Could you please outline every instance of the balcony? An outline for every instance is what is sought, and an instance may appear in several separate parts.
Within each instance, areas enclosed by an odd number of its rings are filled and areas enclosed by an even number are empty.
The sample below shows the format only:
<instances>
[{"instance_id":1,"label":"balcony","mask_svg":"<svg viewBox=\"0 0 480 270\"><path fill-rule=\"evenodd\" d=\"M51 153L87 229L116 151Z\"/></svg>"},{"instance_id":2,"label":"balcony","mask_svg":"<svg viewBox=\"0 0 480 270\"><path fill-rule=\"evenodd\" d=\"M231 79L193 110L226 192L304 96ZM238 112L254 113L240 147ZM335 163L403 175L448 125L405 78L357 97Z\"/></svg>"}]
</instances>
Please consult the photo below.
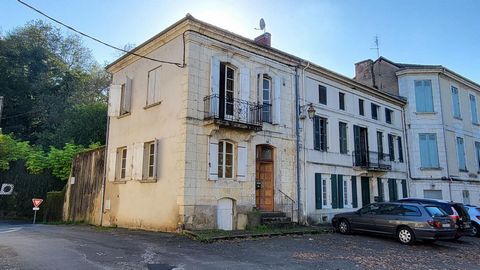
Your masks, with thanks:
<instances>
[{"instance_id":1,"label":"balcony","mask_svg":"<svg viewBox=\"0 0 480 270\"><path fill-rule=\"evenodd\" d=\"M268 114L263 111L264 106L260 104L234 98L224 98L217 95L212 95L204 97L204 119L212 121L219 126L259 131L262 129L263 116ZM270 109L267 113L270 114Z\"/></svg>"},{"instance_id":2,"label":"balcony","mask_svg":"<svg viewBox=\"0 0 480 270\"><path fill-rule=\"evenodd\" d=\"M369 151L354 151L352 155L353 161L353 167L356 168L365 169L371 171L390 171L392 166L391 167L392 160L391 162L388 154Z\"/></svg>"}]
</instances>

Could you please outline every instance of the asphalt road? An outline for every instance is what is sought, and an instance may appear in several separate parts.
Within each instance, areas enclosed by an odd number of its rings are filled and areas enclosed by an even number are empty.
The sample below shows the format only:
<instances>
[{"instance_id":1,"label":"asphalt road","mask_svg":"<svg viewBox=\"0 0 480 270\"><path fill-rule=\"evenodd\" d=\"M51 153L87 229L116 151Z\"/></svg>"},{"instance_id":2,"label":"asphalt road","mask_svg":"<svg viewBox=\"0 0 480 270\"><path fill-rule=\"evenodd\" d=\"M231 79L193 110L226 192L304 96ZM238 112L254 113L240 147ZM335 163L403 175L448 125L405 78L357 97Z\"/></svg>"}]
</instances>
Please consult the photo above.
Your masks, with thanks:
<instances>
[{"instance_id":1,"label":"asphalt road","mask_svg":"<svg viewBox=\"0 0 480 270\"><path fill-rule=\"evenodd\" d=\"M404 246L393 239L362 235L351 235L345 236L337 234L290 236L232 241L222 241L208 244L197 242L176 234L157 233L119 229L101 229L89 226L41 225L18 224L0 221L0 269L155 269L159 270L174 269L480 269L480 238L465 237L458 241L429 244L419 243L413 246Z\"/></svg>"}]
</instances>

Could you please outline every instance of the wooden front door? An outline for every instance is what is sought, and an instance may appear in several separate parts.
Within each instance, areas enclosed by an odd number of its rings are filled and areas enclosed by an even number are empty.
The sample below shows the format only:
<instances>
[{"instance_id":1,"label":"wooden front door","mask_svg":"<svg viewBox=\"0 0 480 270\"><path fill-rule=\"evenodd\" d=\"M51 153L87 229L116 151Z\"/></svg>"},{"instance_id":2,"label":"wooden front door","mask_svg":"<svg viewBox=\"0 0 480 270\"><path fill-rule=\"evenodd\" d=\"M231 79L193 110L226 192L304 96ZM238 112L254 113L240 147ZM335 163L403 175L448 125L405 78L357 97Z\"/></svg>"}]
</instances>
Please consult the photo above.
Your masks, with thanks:
<instances>
[{"instance_id":1,"label":"wooden front door","mask_svg":"<svg viewBox=\"0 0 480 270\"><path fill-rule=\"evenodd\" d=\"M257 146L256 157L256 205L257 209L264 211L274 211L274 169L273 152L273 148L269 146L265 145Z\"/></svg>"}]
</instances>

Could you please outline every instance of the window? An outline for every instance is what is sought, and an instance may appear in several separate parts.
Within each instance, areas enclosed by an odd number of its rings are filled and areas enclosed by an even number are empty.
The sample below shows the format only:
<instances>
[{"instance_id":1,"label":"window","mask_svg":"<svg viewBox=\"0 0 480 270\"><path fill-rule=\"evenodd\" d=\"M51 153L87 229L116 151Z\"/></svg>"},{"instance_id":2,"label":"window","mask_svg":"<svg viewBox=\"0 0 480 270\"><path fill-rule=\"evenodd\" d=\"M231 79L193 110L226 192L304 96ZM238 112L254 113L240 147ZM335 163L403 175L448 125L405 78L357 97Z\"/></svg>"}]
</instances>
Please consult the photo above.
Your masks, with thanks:
<instances>
[{"instance_id":1,"label":"window","mask_svg":"<svg viewBox=\"0 0 480 270\"><path fill-rule=\"evenodd\" d=\"M234 144L227 141L219 141L218 148L218 177L221 178L233 178L234 162Z\"/></svg>"},{"instance_id":2,"label":"window","mask_svg":"<svg viewBox=\"0 0 480 270\"><path fill-rule=\"evenodd\" d=\"M458 88L452 86L451 88L452 94L452 102L453 116L456 118L461 118L460 108L459 97Z\"/></svg>"},{"instance_id":3,"label":"window","mask_svg":"<svg viewBox=\"0 0 480 270\"><path fill-rule=\"evenodd\" d=\"M120 115L124 115L130 113L131 111L131 100L132 84L132 80L127 77L127 81L126 84L122 84L121 87L120 107Z\"/></svg>"},{"instance_id":4,"label":"window","mask_svg":"<svg viewBox=\"0 0 480 270\"><path fill-rule=\"evenodd\" d=\"M344 187L343 175L338 175L332 174L331 177L331 182L332 202L332 207L333 209L340 208L344 208Z\"/></svg>"},{"instance_id":5,"label":"window","mask_svg":"<svg viewBox=\"0 0 480 270\"><path fill-rule=\"evenodd\" d=\"M439 168L438 154L436 134L424 133L423 134L419 134L420 155L421 163L421 167L424 168Z\"/></svg>"},{"instance_id":6,"label":"window","mask_svg":"<svg viewBox=\"0 0 480 270\"><path fill-rule=\"evenodd\" d=\"M322 104L327 105L327 88L325 86L321 85L318 86L319 98L319 103Z\"/></svg>"},{"instance_id":7,"label":"window","mask_svg":"<svg viewBox=\"0 0 480 270\"><path fill-rule=\"evenodd\" d=\"M271 123L272 121L272 82L271 78L267 77L268 76L263 76L262 85L262 98L263 102L262 113L262 120L265 122Z\"/></svg>"},{"instance_id":8,"label":"window","mask_svg":"<svg viewBox=\"0 0 480 270\"><path fill-rule=\"evenodd\" d=\"M127 158L127 147L117 148L117 168L116 179L121 180L127 179L126 178Z\"/></svg>"},{"instance_id":9,"label":"window","mask_svg":"<svg viewBox=\"0 0 480 270\"><path fill-rule=\"evenodd\" d=\"M387 108L385 108L385 119L386 123L391 124L392 122L393 114L393 110L391 110Z\"/></svg>"},{"instance_id":10,"label":"window","mask_svg":"<svg viewBox=\"0 0 480 270\"><path fill-rule=\"evenodd\" d=\"M144 144L144 165L143 178L151 179L155 179L157 175L157 143L156 141L152 141Z\"/></svg>"},{"instance_id":11,"label":"window","mask_svg":"<svg viewBox=\"0 0 480 270\"><path fill-rule=\"evenodd\" d=\"M339 95L339 109L341 110L345 110L345 94L340 92Z\"/></svg>"},{"instance_id":12,"label":"window","mask_svg":"<svg viewBox=\"0 0 480 270\"><path fill-rule=\"evenodd\" d=\"M323 151L327 151L327 119L322 117L316 116L315 116L313 120L314 130L314 149L317 150Z\"/></svg>"},{"instance_id":13,"label":"window","mask_svg":"<svg viewBox=\"0 0 480 270\"><path fill-rule=\"evenodd\" d=\"M344 205L348 205L348 184L347 180L343 180L343 191Z\"/></svg>"},{"instance_id":14,"label":"window","mask_svg":"<svg viewBox=\"0 0 480 270\"><path fill-rule=\"evenodd\" d=\"M235 88L234 84L235 80L235 68L227 63L220 63L220 91L219 95L220 105L220 110L222 110L219 115L224 115L224 117L229 118L233 117L234 111L234 94Z\"/></svg>"},{"instance_id":15,"label":"window","mask_svg":"<svg viewBox=\"0 0 480 270\"><path fill-rule=\"evenodd\" d=\"M361 214L371 215L375 215L378 214L379 210L379 205L374 203L375 204L370 204L362 208L360 211Z\"/></svg>"},{"instance_id":16,"label":"window","mask_svg":"<svg viewBox=\"0 0 480 270\"><path fill-rule=\"evenodd\" d=\"M360 99L359 100L359 114L363 116L364 116L364 100Z\"/></svg>"},{"instance_id":17,"label":"window","mask_svg":"<svg viewBox=\"0 0 480 270\"><path fill-rule=\"evenodd\" d=\"M442 192L442 190L431 190L425 189L424 192L424 198L435 199L439 199L439 200L443 199Z\"/></svg>"},{"instance_id":18,"label":"window","mask_svg":"<svg viewBox=\"0 0 480 270\"><path fill-rule=\"evenodd\" d=\"M445 217L449 215L441 208L436 206L435 206L426 206L425 208L430 216L433 217Z\"/></svg>"},{"instance_id":19,"label":"window","mask_svg":"<svg viewBox=\"0 0 480 270\"><path fill-rule=\"evenodd\" d=\"M404 163L403 154L402 140L400 136L397 136L398 152L398 161L402 163L403 161Z\"/></svg>"},{"instance_id":20,"label":"window","mask_svg":"<svg viewBox=\"0 0 480 270\"><path fill-rule=\"evenodd\" d=\"M347 124L343 122L339 122L339 141L340 153L342 154L346 154L348 153L347 140Z\"/></svg>"},{"instance_id":21,"label":"window","mask_svg":"<svg viewBox=\"0 0 480 270\"><path fill-rule=\"evenodd\" d=\"M405 205L401 205L400 207L400 211L402 215L407 216L420 216L422 215L418 207L414 206Z\"/></svg>"},{"instance_id":22,"label":"window","mask_svg":"<svg viewBox=\"0 0 480 270\"><path fill-rule=\"evenodd\" d=\"M378 120L378 116L379 106L373 103L371 103L371 113L372 119Z\"/></svg>"},{"instance_id":23,"label":"window","mask_svg":"<svg viewBox=\"0 0 480 270\"><path fill-rule=\"evenodd\" d=\"M399 205L391 204L380 204L379 214L382 215L399 215L401 214L401 210Z\"/></svg>"},{"instance_id":24,"label":"window","mask_svg":"<svg viewBox=\"0 0 480 270\"><path fill-rule=\"evenodd\" d=\"M465 154L464 142L463 138L459 137L456 138L457 148L457 154L459 169L461 171L467 171L466 165Z\"/></svg>"},{"instance_id":25,"label":"window","mask_svg":"<svg viewBox=\"0 0 480 270\"><path fill-rule=\"evenodd\" d=\"M434 110L433 103L432 84L431 80L419 80L414 82L415 87L415 91L416 107L417 112L433 112Z\"/></svg>"},{"instance_id":26,"label":"window","mask_svg":"<svg viewBox=\"0 0 480 270\"><path fill-rule=\"evenodd\" d=\"M328 202L327 197L327 181L328 180L324 179L323 178L322 183L323 188L322 191L323 205L326 206Z\"/></svg>"},{"instance_id":27,"label":"window","mask_svg":"<svg viewBox=\"0 0 480 270\"><path fill-rule=\"evenodd\" d=\"M148 79L147 96L147 100L146 104L147 106L156 104L160 102L160 87L161 79L160 81L161 66L158 67L154 69L153 69L148 72Z\"/></svg>"},{"instance_id":28,"label":"window","mask_svg":"<svg viewBox=\"0 0 480 270\"><path fill-rule=\"evenodd\" d=\"M480 142L475 142L475 148L477 160L478 171L480 171Z\"/></svg>"},{"instance_id":29,"label":"window","mask_svg":"<svg viewBox=\"0 0 480 270\"><path fill-rule=\"evenodd\" d=\"M475 95L471 94L470 95L469 97L470 103L471 119L472 123L477 124L478 124L478 115L477 110L476 99Z\"/></svg>"},{"instance_id":30,"label":"window","mask_svg":"<svg viewBox=\"0 0 480 270\"><path fill-rule=\"evenodd\" d=\"M377 132L377 148L379 160L383 160L384 153L383 152L383 136L382 132L378 131Z\"/></svg>"},{"instance_id":31,"label":"window","mask_svg":"<svg viewBox=\"0 0 480 270\"><path fill-rule=\"evenodd\" d=\"M388 143L389 153L389 157L390 161L394 161L395 160L394 141L394 135L390 134L388 134Z\"/></svg>"}]
</instances>

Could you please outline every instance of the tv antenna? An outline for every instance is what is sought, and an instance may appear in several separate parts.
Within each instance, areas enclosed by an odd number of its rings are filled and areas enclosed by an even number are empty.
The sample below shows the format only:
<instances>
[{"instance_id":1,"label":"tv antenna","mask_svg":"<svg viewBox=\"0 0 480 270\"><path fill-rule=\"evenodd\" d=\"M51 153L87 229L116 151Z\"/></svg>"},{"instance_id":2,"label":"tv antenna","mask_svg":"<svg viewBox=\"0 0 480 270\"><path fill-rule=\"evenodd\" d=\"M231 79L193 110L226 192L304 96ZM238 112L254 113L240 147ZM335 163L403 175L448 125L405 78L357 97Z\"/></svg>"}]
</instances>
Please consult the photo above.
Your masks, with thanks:
<instances>
[{"instance_id":1,"label":"tv antenna","mask_svg":"<svg viewBox=\"0 0 480 270\"><path fill-rule=\"evenodd\" d=\"M376 50L377 54L377 58L381 57L380 56L379 51L379 40L378 35L376 35L374 40L375 46L375 47L369 49L371 49Z\"/></svg>"},{"instance_id":2,"label":"tv antenna","mask_svg":"<svg viewBox=\"0 0 480 270\"><path fill-rule=\"evenodd\" d=\"M256 30L263 30L265 34L266 31L265 29L266 25L265 22L263 18L261 18L259 22L259 28L253 28Z\"/></svg>"}]
</instances>

